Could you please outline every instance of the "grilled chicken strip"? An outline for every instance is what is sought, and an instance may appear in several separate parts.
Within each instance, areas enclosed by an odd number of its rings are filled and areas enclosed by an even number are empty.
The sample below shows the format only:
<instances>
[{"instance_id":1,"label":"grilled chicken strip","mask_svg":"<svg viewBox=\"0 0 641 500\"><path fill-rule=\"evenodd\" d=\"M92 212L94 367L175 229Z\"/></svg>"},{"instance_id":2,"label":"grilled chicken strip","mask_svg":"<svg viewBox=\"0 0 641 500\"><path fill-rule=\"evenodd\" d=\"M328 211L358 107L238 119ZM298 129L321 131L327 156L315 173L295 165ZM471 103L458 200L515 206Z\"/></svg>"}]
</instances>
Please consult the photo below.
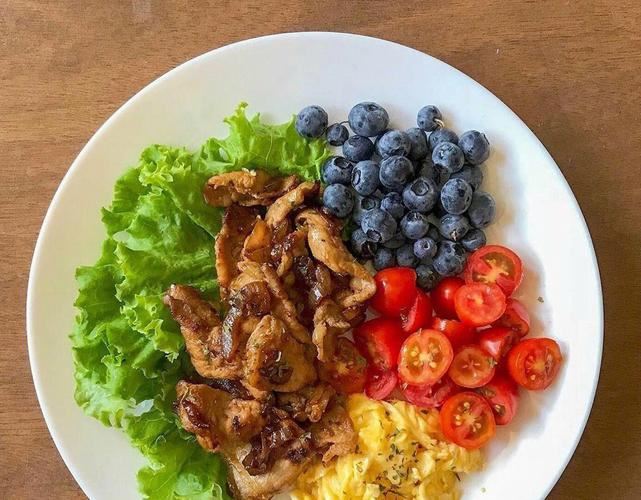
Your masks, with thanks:
<instances>
[{"instance_id":1,"label":"grilled chicken strip","mask_svg":"<svg viewBox=\"0 0 641 500\"><path fill-rule=\"evenodd\" d=\"M339 232L327 218L316 209L306 209L297 216L296 222L308 228L308 243L313 257L323 263L332 271L340 275L348 275L350 279L350 288L351 294L346 294L339 299L339 303L342 307L347 308L363 303L374 295L376 287L373 277L355 258L346 248L340 236Z\"/></svg>"},{"instance_id":2,"label":"grilled chicken strip","mask_svg":"<svg viewBox=\"0 0 641 500\"><path fill-rule=\"evenodd\" d=\"M273 316L269 315L263 317L247 341L244 368L245 378L250 385L259 389L281 392L290 392L298 390L312 383L318 378L313 362L314 354L313 349L308 345L299 343L288 332L284 322Z\"/></svg>"},{"instance_id":3,"label":"grilled chicken strip","mask_svg":"<svg viewBox=\"0 0 641 500\"><path fill-rule=\"evenodd\" d=\"M222 354L222 325L218 314L211 304L204 300L198 291L191 287L183 285L172 285L163 300L169 308L173 317L179 324L193 366L202 377L209 378L236 379L240 377L242 373L240 360L227 361Z\"/></svg>"},{"instance_id":4,"label":"grilled chicken strip","mask_svg":"<svg viewBox=\"0 0 641 500\"><path fill-rule=\"evenodd\" d=\"M222 227L215 241L215 250L216 258L215 262L217 275L220 287L221 298L225 300L228 298L228 288L231 282L239 273L237 266L246 240L259 220L259 209L235 205L231 205L224 212Z\"/></svg>"},{"instance_id":5,"label":"grilled chicken strip","mask_svg":"<svg viewBox=\"0 0 641 500\"><path fill-rule=\"evenodd\" d=\"M227 207L235 203L245 206L253 206L258 205L269 206L276 198L289 191L299 183L297 176L273 177L262 170L250 170L244 169L242 170L220 174L209 179L204 189L203 194L207 204L218 207Z\"/></svg>"},{"instance_id":6,"label":"grilled chicken strip","mask_svg":"<svg viewBox=\"0 0 641 500\"><path fill-rule=\"evenodd\" d=\"M346 321L339 306L332 299L325 299L315 311L313 321L314 325L312 337L312 341L317 348L317 357L321 362L329 361L333 358L336 347L337 338L348 331L351 327L350 323Z\"/></svg>"}]
</instances>

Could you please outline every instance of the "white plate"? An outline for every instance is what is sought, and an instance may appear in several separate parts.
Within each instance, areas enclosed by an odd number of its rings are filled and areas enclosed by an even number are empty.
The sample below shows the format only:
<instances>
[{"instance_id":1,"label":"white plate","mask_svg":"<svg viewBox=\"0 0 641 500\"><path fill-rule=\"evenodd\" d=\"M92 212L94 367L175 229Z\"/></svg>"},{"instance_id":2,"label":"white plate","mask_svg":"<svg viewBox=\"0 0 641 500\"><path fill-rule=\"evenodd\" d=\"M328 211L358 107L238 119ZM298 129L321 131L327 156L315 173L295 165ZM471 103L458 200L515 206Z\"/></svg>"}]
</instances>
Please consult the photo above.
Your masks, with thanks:
<instances>
[{"instance_id":1,"label":"white plate","mask_svg":"<svg viewBox=\"0 0 641 500\"><path fill-rule=\"evenodd\" d=\"M83 414L73 401L73 364L68 337L75 313L73 305L77 290L73 272L78 265L91 265L97 259L104 233L98 209L111 201L113 184L129 165L134 165L142 149L153 142L197 147L209 136L227 133L221 119L232 112L239 101L249 101L251 112L260 111L270 121L284 121L306 104L321 104L329 113L331 121L343 120L354 102L375 100L388 109L394 126L413 127L418 109L425 104L438 104L448 124L460 132L473 128L486 132L494 151L487 164L484 188L497 197L499 218L489 232L489 241L512 246L523 258L527 274L519 293L533 315L533 336L549 335L560 341L566 362L553 388L540 394L523 393L519 414L511 425L502 429L488 450L487 469L464 480L465 499L543 498L557 481L578 443L590 411L598 378L602 347L602 301L597 264L588 230L576 201L556 164L535 136L511 110L478 83L439 60L395 43L360 36L329 33L293 33L249 40L215 50L186 63L156 80L126 103L97 132L75 160L56 193L43 224L32 263L27 302L27 323L30 359L36 389L45 419L62 457L84 492L92 499L138 498L135 475L143 460L119 431L107 428Z\"/></svg>"}]
</instances>

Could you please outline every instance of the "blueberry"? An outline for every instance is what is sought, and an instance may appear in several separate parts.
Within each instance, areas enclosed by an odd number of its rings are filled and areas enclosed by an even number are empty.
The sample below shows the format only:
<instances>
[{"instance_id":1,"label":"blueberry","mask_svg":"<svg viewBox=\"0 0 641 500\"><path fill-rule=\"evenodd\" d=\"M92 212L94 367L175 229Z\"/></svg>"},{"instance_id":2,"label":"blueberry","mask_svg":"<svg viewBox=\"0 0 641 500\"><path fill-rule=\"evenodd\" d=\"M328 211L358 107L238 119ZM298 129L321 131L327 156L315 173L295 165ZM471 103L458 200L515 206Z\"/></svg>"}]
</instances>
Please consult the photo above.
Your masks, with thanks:
<instances>
[{"instance_id":1,"label":"blueberry","mask_svg":"<svg viewBox=\"0 0 641 500\"><path fill-rule=\"evenodd\" d=\"M436 242L438 242L437 243L443 239L437 227L431 224L426 235L426 237L430 238Z\"/></svg>"},{"instance_id":2,"label":"blueberry","mask_svg":"<svg viewBox=\"0 0 641 500\"><path fill-rule=\"evenodd\" d=\"M349 161L357 162L370 159L374 152L374 146L370 139L366 137L358 135L354 135L349 137L342 147L343 154Z\"/></svg>"},{"instance_id":3,"label":"blueberry","mask_svg":"<svg viewBox=\"0 0 641 500\"><path fill-rule=\"evenodd\" d=\"M339 123L334 123L327 128L326 135L327 140L330 145L335 146L342 146L345 141L349 138L349 132L345 126Z\"/></svg>"},{"instance_id":4,"label":"blueberry","mask_svg":"<svg viewBox=\"0 0 641 500\"><path fill-rule=\"evenodd\" d=\"M330 184L336 184L336 183L348 185L350 184L352 174L353 164L342 156L332 156L326 160L323 166L323 179L325 183Z\"/></svg>"},{"instance_id":5,"label":"blueberry","mask_svg":"<svg viewBox=\"0 0 641 500\"><path fill-rule=\"evenodd\" d=\"M418 263L418 258L414 255L413 248L413 244L405 244L396 250L396 255L397 265L403 267L415 267Z\"/></svg>"},{"instance_id":6,"label":"blueberry","mask_svg":"<svg viewBox=\"0 0 641 500\"><path fill-rule=\"evenodd\" d=\"M390 248L380 247L377 251L374 257L373 264L375 269L379 270L395 266L396 262L396 258L393 251Z\"/></svg>"},{"instance_id":7,"label":"blueberry","mask_svg":"<svg viewBox=\"0 0 641 500\"><path fill-rule=\"evenodd\" d=\"M295 128L300 135L307 138L317 138L323 136L328 124L328 116L325 110L319 106L315 105L304 107L298 114L295 121Z\"/></svg>"},{"instance_id":8,"label":"blueberry","mask_svg":"<svg viewBox=\"0 0 641 500\"><path fill-rule=\"evenodd\" d=\"M406 184L414 175L414 168L410 160L402 156L392 156L385 159L381 162L379 175L381 184L386 188L392 191L401 192Z\"/></svg>"},{"instance_id":9,"label":"blueberry","mask_svg":"<svg viewBox=\"0 0 641 500\"><path fill-rule=\"evenodd\" d=\"M486 236L484 232L480 229L471 229L461 241L461 243L466 250L472 252L480 248L486 244Z\"/></svg>"},{"instance_id":10,"label":"blueberry","mask_svg":"<svg viewBox=\"0 0 641 500\"><path fill-rule=\"evenodd\" d=\"M451 174L462 169L464 162L464 157L462 151L456 144L449 142L440 142L435 148L432 153L432 160L436 166L440 167Z\"/></svg>"},{"instance_id":11,"label":"blueberry","mask_svg":"<svg viewBox=\"0 0 641 500\"><path fill-rule=\"evenodd\" d=\"M404 132L397 130L390 130L380 137L378 141L376 150L381 157L382 158L386 158L399 155L402 156L406 156L409 154L411 145L409 137Z\"/></svg>"},{"instance_id":12,"label":"blueberry","mask_svg":"<svg viewBox=\"0 0 641 500\"><path fill-rule=\"evenodd\" d=\"M419 128L427 132L435 131L438 128L443 126L442 115L439 109L435 106L431 105L427 105L420 109L417 115L417 124Z\"/></svg>"},{"instance_id":13,"label":"blueberry","mask_svg":"<svg viewBox=\"0 0 641 500\"><path fill-rule=\"evenodd\" d=\"M391 214L395 219L400 220L406 212L406 209L403 203L402 197L400 193L395 192L391 192L386 194L381 201L381 208Z\"/></svg>"},{"instance_id":14,"label":"blueberry","mask_svg":"<svg viewBox=\"0 0 641 500\"><path fill-rule=\"evenodd\" d=\"M385 130L389 122L389 117L387 111L379 105L373 102L363 102L354 106L350 111L348 117L349 124L355 134L368 137L372 137L376 136Z\"/></svg>"},{"instance_id":15,"label":"blueberry","mask_svg":"<svg viewBox=\"0 0 641 500\"><path fill-rule=\"evenodd\" d=\"M406 207L410 210L426 213L432 210L439 197L439 191L434 181L425 177L418 177L404 188L403 193L403 201Z\"/></svg>"},{"instance_id":16,"label":"blueberry","mask_svg":"<svg viewBox=\"0 0 641 500\"><path fill-rule=\"evenodd\" d=\"M434 270L430 265L421 264L416 267L417 283L418 286L425 290L431 290L438 282L440 277Z\"/></svg>"},{"instance_id":17,"label":"blueberry","mask_svg":"<svg viewBox=\"0 0 641 500\"><path fill-rule=\"evenodd\" d=\"M456 133L449 129L444 128L440 128L432 132L429 136L429 146L432 151L439 143L444 142L450 142L456 144L458 143L458 137Z\"/></svg>"},{"instance_id":18,"label":"blueberry","mask_svg":"<svg viewBox=\"0 0 641 500\"><path fill-rule=\"evenodd\" d=\"M352 250L354 254L360 257L367 259L372 258L375 254L377 245L373 242L368 239L362 229L358 228L352 232L350 239L350 245Z\"/></svg>"},{"instance_id":19,"label":"blueberry","mask_svg":"<svg viewBox=\"0 0 641 500\"><path fill-rule=\"evenodd\" d=\"M407 213L402 219L400 224L402 233L408 238L415 240L422 238L426 235L429 228L429 222L426 216L418 212L413 211Z\"/></svg>"},{"instance_id":20,"label":"blueberry","mask_svg":"<svg viewBox=\"0 0 641 500\"><path fill-rule=\"evenodd\" d=\"M419 160L424 158L428 155L429 151L427 140L427 137L424 131L419 128L411 128L405 131L405 132L410 144L409 158L413 160Z\"/></svg>"},{"instance_id":21,"label":"blueberry","mask_svg":"<svg viewBox=\"0 0 641 500\"><path fill-rule=\"evenodd\" d=\"M470 205L472 198L473 191L471 186L464 180L459 178L455 178L447 181L441 190L440 199L442 205L445 211L451 214L459 215L465 212Z\"/></svg>"},{"instance_id":22,"label":"blueberry","mask_svg":"<svg viewBox=\"0 0 641 500\"><path fill-rule=\"evenodd\" d=\"M464 165L462 169L458 172L452 174L450 178L459 178L464 180L468 182L472 188L474 190L478 189L482 183L483 179L483 172L479 166Z\"/></svg>"},{"instance_id":23,"label":"blueberry","mask_svg":"<svg viewBox=\"0 0 641 500\"><path fill-rule=\"evenodd\" d=\"M469 219L462 215L458 215L446 214L439 219L439 228L442 235L447 239L454 241L460 241L467 233L471 229Z\"/></svg>"},{"instance_id":24,"label":"blueberry","mask_svg":"<svg viewBox=\"0 0 641 500\"><path fill-rule=\"evenodd\" d=\"M437 245L435 241L428 237L424 237L414 242L413 248L415 256L422 260L427 258L431 259L435 256L437 249Z\"/></svg>"},{"instance_id":25,"label":"blueberry","mask_svg":"<svg viewBox=\"0 0 641 500\"><path fill-rule=\"evenodd\" d=\"M487 137L482 133L475 130L471 130L462 134L458 142L459 146L463 152L467 162L473 165L479 165L489 158L490 150L490 146Z\"/></svg>"},{"instance_id":26,"label":"blueberry","mask_svg":"<svg viewBox=\"0 0 641 500\"><path fill-rule=\"evenodd\" d=\"M361 224L364 214L376 208L380 208L380 200L373 197L365 197L357 194L355 197L354 206L352 214L352 220L359 225Z\"/></svg>"},{"instance_id":27,"label":"blueberry","mask_svg":"<svg viewBox=\"0 0 641 500\"><path fill-rule=\"evenodd\" d=\"M399 229L392 238L384 243L383 246L387 248L394 249L398 248L402 246L406 243L406 238Z\"/></svg>"},{"instance_id":28,"label":"blueberry","mask_svg":"<svg viewBox=\"0 0 641 500\"><path fill-rule=\"evenodd\" d=\"M466 258L466 252L460 244L445 240L438 245L438 250L433 262L434 271L443 276L452 276L460 274L464 269Z\"/></svg>"},{"instance_id":29,"label":"blueberry","mask_svg":"<svg viewBox=\"0 0 641 500\"><path fill-rule=\"evenodd\" d=\"M374 208L364 214L360 226L370 240L376 243L383 243L391 239L397 231L397 221L389 214L379 208Z\"/></svg>"},{"instance_id":30,"label":"blueberry","mask_svg":"<svg viewBox=\"0 0 641 500\"><path fill-rule=\"evenodd\" d=\"M434 165L431 158L429 156L420 163L420 167L418 169L418 177L427 177L435 182L439 190L440 190L447 180L449 180L450 176L449 172L448 172L440 167Z\"/></svg>"},{"instance_id":31,"label":"blueberry","mask_svg":"<svg viewBox=\"0 0 641 500\"><path fill-rule=\"evenodd\" d=\"M351 182L353 187L356 192L362 195L369 195L375 192L379 185L379 165L377 162L370 160L364 160L357 163L352 170Z\"/></svg>"},{"instance_id":32,"label":"blueberry","mask_svg":"<svg viewBox=\"0 0 641 500\"><path fill-rule=\"evenodd\" d=\"M354 196L351 190L347 187L341 184L331 184L324 189L323 196L323 205L327 210L330 213L340 218L346 217L352 211L354 204Z\"/></svg>"},{"instance_id":33,"label":"blueberry","mask_svg":"<svg viewBox=\"0 0 641 500\"><path fill-rule=\"evenodd\" d=\"M439 198L432 211L431 214L438 218L440 218L448 213L444 208L439 197Z\"/></svg>"},{"instance_id":34,"label":"blueberry","mask_svg":"<svg viewBox=\"0 0 641 500\"><path fill-rule=\"evenodd\" d=\"M494 220L496 212L496 206L493 197L488 193L481 191L476 191L473 195L471 204L468 210L467 214L473 227L481 229L487 227Z\"/></svg>"}]
</instances>

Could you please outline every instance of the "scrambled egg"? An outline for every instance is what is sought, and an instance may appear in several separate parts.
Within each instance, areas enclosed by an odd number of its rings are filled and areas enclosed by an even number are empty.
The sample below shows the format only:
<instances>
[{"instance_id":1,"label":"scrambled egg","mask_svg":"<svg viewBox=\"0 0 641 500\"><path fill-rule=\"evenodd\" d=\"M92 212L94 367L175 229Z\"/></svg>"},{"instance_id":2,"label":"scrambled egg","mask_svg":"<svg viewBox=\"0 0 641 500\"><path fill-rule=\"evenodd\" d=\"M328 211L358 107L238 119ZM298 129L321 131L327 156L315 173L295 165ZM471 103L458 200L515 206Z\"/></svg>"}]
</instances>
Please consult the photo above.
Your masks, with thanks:
<instances>
[{"instance_id":1,"label":"scrambled egg","mask_svg":"<svg viewBox=\"0 0 641 500\"><path fill-rule=\"evenodd\" d=\"M296 500L397 499L456 499L460 497L456 473L465 473L481 469L483 464L482 456L478 450L470 451L445 441L440 431L439 416L437 410L425 410L401 401L389 402L372 401L363 395L351 395L348 401L348 411L358 435L358 445L355 453L343 456L326 465L316 464L308 469L298 479L291 497Z\"/></svg>"}]
</instances>

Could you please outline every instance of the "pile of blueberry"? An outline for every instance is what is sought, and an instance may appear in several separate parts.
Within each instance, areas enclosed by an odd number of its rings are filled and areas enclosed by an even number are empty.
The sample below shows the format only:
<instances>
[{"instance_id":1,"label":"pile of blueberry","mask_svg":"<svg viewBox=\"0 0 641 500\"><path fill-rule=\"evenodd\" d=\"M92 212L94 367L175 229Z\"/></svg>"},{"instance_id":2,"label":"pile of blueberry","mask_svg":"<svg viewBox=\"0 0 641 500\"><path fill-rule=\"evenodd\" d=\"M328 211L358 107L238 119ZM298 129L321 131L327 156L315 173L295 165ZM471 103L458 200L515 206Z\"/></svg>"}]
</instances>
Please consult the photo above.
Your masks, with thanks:
<instances>
[{"instance_id":1,"label":"pile of blueberry","mask_svg":"<svg viewBox=\"0 0 641 500\"><path fill-rule=\"evenodd\" d=\"M483 231L495 218L495 202L492 196L479 189L484 177L480 166L490 155L489 143L485 135L475 130L467 131L460 136L444 126L441 113L437 107L430 105L418 110L417 126L404 131L388 129L389 115L384 108L374 102L363 102L354 106L349 113L347 122L328 125L328 115L320 106L307 106L297 116L295 126L300 135L309 138L325 137L330 145L342 148L342 156L330 156L323 168L323 180L327 184L323 192L323 205L328 212L340 218L350 217L354 228L351 234L351 249L361 259L372 259L375 269L399 266L416 268L419 285L430 290L442 276L458 275L463 270L468 254L486 244L486 237ZM350 135L344 123L348 123L354 134Z\"/></svg>"}]
</instances>

